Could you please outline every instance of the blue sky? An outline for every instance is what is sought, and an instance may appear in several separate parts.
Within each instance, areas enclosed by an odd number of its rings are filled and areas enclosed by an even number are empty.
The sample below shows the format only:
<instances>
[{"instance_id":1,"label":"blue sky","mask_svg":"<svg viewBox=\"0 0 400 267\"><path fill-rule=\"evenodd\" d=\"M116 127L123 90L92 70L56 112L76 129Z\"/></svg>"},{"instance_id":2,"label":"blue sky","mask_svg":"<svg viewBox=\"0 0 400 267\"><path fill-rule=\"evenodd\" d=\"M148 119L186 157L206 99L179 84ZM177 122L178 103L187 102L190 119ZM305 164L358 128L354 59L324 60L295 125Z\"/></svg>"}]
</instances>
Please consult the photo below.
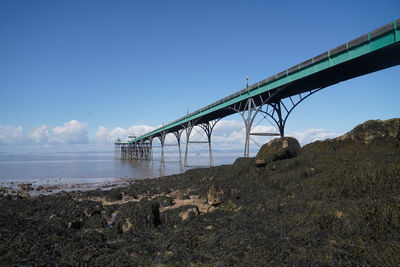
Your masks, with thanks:
<instances>
[{"instance_id":1,"label":"blue sky","mask_svg":"<svg viewBox=\"0 0 400 267\"><path fill-rule=\"evenodd\" d=\"M138 135L163 123L167 123L230 94L245 87L245 77L249 76L250 84L261 80L399 18L400 4L399 0L387 1L195 1L22 1L1 0L0 8L0 152L11 151L29 152L36 151L92 150L96 148L112 149L112 140L131 131ZM400 94L398 78L400 70L399 66L335 85L321 91L298 106L287 122L286 134L304 138L303 143L344 133L365 120L399 117L398 101ZM241 122L239 116L231 116L218 130L215 140L223 140L235 133L239 135Z\"/></svg>"}]
</instances>

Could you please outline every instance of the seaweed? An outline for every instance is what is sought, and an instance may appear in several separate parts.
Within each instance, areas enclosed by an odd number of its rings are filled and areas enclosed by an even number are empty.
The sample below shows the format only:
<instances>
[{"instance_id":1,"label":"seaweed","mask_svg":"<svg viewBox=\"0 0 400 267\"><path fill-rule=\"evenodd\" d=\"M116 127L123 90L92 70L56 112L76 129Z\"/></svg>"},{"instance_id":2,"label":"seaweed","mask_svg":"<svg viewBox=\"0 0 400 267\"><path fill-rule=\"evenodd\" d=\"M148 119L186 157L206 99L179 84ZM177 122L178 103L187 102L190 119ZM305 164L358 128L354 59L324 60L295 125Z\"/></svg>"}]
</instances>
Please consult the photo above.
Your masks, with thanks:
<instances>
[{"instance_id":1,"label":"seaweed","mask_svg":"<svg viewBox=\"0 0 400 267\"><path fill-rule=\"evenodd\" d=\"M1 195L0 200L0 261L2 265L27 265L138 266L164 265L175 266L198 265L202 266L253 265L335 266L340 265L398 265L400 259L400 119L385 121L369 121L356 127L348 133L338 138L314 142L303 147L296 157L280 158L257 166L254 158L239 158L231 165L189 170L184 173L161 178L140 180L127 186L106 191L98 190L87 192L63 192L47 196L28 197L17 195Z\"/></svg>"}]
</instances>

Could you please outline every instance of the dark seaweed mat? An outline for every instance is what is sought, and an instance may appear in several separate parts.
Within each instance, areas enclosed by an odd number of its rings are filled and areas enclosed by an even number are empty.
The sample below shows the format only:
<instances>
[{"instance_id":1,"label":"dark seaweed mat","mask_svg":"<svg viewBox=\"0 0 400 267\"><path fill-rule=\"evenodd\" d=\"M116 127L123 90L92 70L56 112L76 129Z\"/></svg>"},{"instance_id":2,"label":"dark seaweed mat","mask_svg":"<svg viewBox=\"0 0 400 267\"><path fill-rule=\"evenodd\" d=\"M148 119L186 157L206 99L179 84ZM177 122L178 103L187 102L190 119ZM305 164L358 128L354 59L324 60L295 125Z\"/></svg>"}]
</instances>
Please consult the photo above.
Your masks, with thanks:
<instances>
[{"instance_id":1,"label":"dark seaweed mat","mask_svg":"<svg viewBox=\"0 0 400 267\"><path fill-rule=\"evenodd\" d=\"M255 167L254 159L238 159L233 165L187 171L183 174L155 179L147 179L123 188L119 188L106 192L99 190L88 192L62 193L51 196L26 199L15 197L2 197L0 201L0 266L39 266L43 265L74 266L100 266L175 265L212 265L218 266L239 265L243 266L260 265L328 266L345 265L397 265L400 261L400 156L399 138L387 137L377 138L367 144L358 138L318 142L305 146L296 158L273 162L262 168ZM205 197L211 186L222 192L222 203L213 211L181 222L177 214L185 208L157 213L159 206L169 205L170 201L164 197L132 203L104 207L92 201L76 202L72 197L101 196L111 200L119 200L122 194L131 196L150 195L180 190ZM104 215L110 216L115 209L120 211L112 227L108 226ZM134 228L125 233L120 230L126 218L130 218ZM373 131L375 128L365 128L361 131Z\"/></svg>"}]
</instances>

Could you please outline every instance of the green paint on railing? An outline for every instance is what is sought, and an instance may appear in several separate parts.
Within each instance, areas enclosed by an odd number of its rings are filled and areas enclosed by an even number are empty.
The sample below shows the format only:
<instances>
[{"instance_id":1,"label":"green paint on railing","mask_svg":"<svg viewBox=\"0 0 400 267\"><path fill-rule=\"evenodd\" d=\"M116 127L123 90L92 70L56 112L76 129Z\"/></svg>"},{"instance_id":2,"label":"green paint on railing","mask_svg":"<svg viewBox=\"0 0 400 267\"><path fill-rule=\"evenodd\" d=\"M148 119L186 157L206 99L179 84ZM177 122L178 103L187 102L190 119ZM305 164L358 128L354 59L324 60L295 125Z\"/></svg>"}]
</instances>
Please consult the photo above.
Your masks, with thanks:
<instances>
[{"instance_id":1,"label":"green paint on railing","mask_svg":"<svg viewBox=\"0 0 400 267\"><path fill-rule=\"evenodd\" d=\"M297 70L288 75L288 70L286 70L286 75L255 89L247 91L246 93L238 94L230 99L217 103L211 104L210 108L192 113L172 123L166 125L128 142L130 143L134 143L152 136L156 136L164 131L174 128L211 113L228 107L247 99L269 91L280 87L286 84L306 77L327 69L336 65L341 64L367 54L388 46L400 41L400 27L395 20L393 30L380 36L371 39L371 33L368 33L368 40L354 47L349 48L347 41L346 45L346 49L342 52L331 56L330 49L328 52L328 57L320 61L316 61L315 58L312 58L312 64L302 69L298 66ZM279 75L275 75L276 79Z\"/></svg>"}]
</instances>

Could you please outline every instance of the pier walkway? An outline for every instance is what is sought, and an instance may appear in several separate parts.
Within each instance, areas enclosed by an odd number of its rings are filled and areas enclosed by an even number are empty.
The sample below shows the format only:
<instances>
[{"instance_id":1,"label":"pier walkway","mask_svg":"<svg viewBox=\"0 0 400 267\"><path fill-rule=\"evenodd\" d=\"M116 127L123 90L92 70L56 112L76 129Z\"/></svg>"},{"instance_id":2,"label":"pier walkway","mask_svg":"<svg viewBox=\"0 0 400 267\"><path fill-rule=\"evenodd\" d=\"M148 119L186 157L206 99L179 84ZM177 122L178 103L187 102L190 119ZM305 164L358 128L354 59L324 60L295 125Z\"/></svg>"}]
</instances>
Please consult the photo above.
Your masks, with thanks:
<instances>
[{"instance_id":1,"label":"pier walkway","mask_svg":"<svg viewBox=\"0 0 400 267\"><path fill-rule=\"evenodd\" d=\"M305 99L320 90L334 84L377 71L395 66L400 64L400 18L388 24L298 64L290 68L251 85L228 96L150 132L126 142L115 141L116 153L123 159L133 159L138 158L147 160L152 158L152 144L155 137L160 140L162 150L161 161L164 162L164 153L165 139L168 134L175 135L179 151L179 157L181 161L181 136L185 131L186 143L184 166L187 167L188 147L193 127L197 126L202 128L208 140L210 160L210 165L213 165L211 142L211 137L214 127L219 120L233 114L238 113L242 116L246 132L244 154L245 158L249 156L249 147L250 135L271 135L284 136L285 125L288 117L295 107ZM256 115L261 112L270 118L276 125L280 133L251 133L252 126Z\"/></svg>"}]
</instances>

